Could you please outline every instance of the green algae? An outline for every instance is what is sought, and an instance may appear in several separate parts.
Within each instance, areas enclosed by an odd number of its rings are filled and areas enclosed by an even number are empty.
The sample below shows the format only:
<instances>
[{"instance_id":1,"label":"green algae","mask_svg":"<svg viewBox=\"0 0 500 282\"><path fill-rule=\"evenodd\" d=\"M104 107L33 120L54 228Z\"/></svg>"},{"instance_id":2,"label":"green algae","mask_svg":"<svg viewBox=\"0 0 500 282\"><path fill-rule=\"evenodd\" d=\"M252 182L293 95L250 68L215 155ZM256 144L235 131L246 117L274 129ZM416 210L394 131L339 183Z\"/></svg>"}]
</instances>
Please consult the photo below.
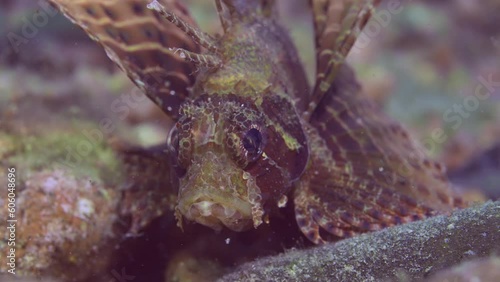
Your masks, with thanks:
<instances>
[{"instance_id":1,"label":"green algae","mask_svg":"<svg viewBox=\"0 0 500 282\"><path fill-rule=\"evenodd\" d=\"M30 176L33 172L43 170L61 169L70 170L71 174L78 176L84 176L89 178L94 181L102 181L108 185L118 184L122 178L121 165L112 148L103 141L93 143L82 134L60 130L49 130L51 131L34 134L21 134L0 132L0 154L3 158L2 162L7 166L11 166L16 167L20 178L25 179ZM82 132L87 127L81 127Z\"/></svg>"},{"instance_id":2,"label":"green algae","mask_svg":"<svg viewBox=\"0 0 500 282\"><path fill-rule=\"evenodd\" d=\"M123 175L120 159L104 139L92 143L82 132L96 127L89 122L76 122L62 118L62 123L55 126L47 126L45 131L39 129L39 124L16 120L10 120L7 129L0 129L0 168L15 167L17 183L16 195L17 217L22 218L23 224L18 227L16 244L17 260L16 274L22 277L49 277L68 278L68 268L73 277L87 277L90 270L98 272L103 271L107 266L116 241L120 234L115 231L120 193L119 188L122 183ZM85 155L78 149L81 144L89 144ZM0 241L0 249L4 251L7 247L4 241ZM0 174L0 183L7 181ZM0 270L5 271L5 265ZM98 253L100 258L95 259Z\"/></svg>"}]
</instances>

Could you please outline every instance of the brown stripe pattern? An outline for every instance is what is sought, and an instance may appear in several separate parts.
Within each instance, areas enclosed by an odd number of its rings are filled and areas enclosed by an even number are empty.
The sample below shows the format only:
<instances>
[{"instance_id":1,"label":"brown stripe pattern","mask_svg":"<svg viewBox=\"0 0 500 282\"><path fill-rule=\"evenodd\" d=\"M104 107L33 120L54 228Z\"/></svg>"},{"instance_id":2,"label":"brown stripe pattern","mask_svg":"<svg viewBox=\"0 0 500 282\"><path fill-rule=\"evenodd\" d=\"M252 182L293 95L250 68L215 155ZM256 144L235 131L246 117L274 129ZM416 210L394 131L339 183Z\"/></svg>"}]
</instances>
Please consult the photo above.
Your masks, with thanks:
<instances>
[{"instance_id":1,"label":"brown stripe pattern","mask_svg":"<svg viewBox=\"0 0 500 282\"><path fill-rule=\"evenodd\" d=\"M306 173L299 182L295 195L296 214L298 225L311 241L318 243L330 238L329 234L339 237L348 237L358 233L376 230L389 226L421 219L463 205L462 201L454 196L449 183L446 178L444 168L438 163L428 160L423 152L400 125L388 118L367 99L360 94L360 88L355 81L352 71L345 66L340 71L337 79L311 117L311 126L309 130L311 153L311 162ZM320 236L320 227L328 232L325 236Z\"/></svg>"},{"instance_id":2,"label":"brown stripe pattern","mask_svg":"<svg viewBox=\"0 0 500 282\"><path fill-rule=\"evenodd\" d=\"M191 64L183 59L173 48L180 48L193 52L200 52L200 47L194 43L192 39L180 29L156 13L146 7L150 1L144 0L50 0L69 18L103 46L107 54L130 78L137 86L147 94L150 99L161 107L164 112L176 119L178 115L179 107L189 94L188 88L195 82L192 74L195 70ZM178 1L168 0L160 0L162 4L184 21L195 27L195 23L188 14L187 10Z\"/></svg>"},{"instance_id":3,"label":"brown stripe pattern","mask_svg":"<svg viewBox=\"0 0 500 282\"><path fill-rule=\"evenodd\" d=\"M319 0L310 0L310 4L312 8L313 12L315 31L316 57L316 81L308 109L304 114L307 119L320 102L324 94L328 91L345 59L361 32L375 11L375 7L380 3L380 0L343 0L339 1Z\"/></svg>"}]
</instances>

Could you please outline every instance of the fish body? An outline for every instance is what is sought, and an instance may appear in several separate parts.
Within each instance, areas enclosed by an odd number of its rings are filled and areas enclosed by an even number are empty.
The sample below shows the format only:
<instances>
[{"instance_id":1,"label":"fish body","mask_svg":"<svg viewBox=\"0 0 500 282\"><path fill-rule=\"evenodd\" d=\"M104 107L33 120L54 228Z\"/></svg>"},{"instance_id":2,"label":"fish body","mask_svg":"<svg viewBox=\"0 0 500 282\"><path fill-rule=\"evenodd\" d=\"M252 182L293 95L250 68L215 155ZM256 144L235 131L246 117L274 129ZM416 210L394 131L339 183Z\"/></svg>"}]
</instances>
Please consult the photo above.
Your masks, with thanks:
<instances>
[{"instance_id":1,"label":"fish body","mask_svg":"<svg viewBox=\"0 0 500 282\"><path fill-rule=\"evenodd\" d=\"M464 204L454 195L441 165L427 159L419 147L402 127L390 119L363 95L353 73L344 60L379 1L339 1L311 0L317 57L316 85L310 87L294 46L286 30L278 22L273 1L215 0L223 31L222 35L215 38L200 31L184 6L177 1L107 0L50 0L71 19L103 46L112 60L168 115L176 122L169 134L166 150L161 158L171 175L165 189L177 193L175 212L180 227L185 220L197 222L217 230L226 227L235 231L244 231L268 222L276 209L293 204L298 227L313 243L322 243L333 238L345 237L427 217ZM328 231L320 236L320 230Z\"/></svg>"},{"instance_id":2,"label":"fish body","mask_svg":"<svg viewBox=\"0 0 500 282\"><path fill-rule=\"evenodd\" d=\"M181 117L172 133L173 150L178 156L178 165L184 173L180 177L179 196L177 210L179 219L183 216L190 220L218 229L224 226L237 231L259 226L281 198L289 193L293 184L302 175L308 160L308 145L297 106L309 93L305 75L292 42L283 29L272 18L265 16L261 8L243 16L238 16L244 12L236 9L227 18L231 23L216 44L217 54L221 62L220 66L205 68L199 73L193 87L192 99L181 106Z\"/></svg>"}]
</instances>

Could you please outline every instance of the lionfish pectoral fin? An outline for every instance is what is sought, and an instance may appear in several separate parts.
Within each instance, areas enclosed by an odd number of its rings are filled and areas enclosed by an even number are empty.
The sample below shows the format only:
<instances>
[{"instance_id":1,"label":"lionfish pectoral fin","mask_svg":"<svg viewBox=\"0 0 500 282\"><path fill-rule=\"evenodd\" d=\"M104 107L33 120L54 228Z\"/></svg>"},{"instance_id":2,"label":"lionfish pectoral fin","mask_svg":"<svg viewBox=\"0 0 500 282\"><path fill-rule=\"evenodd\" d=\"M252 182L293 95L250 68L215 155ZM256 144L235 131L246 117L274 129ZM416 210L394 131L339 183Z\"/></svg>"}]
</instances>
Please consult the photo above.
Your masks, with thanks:
<instances>
[{"instance_id":1,"label":"lionfish pectoral fin","mask_svg":"<svg viewBox=\"0 0 500 282\"><path fill-rule=\"evenodd\" d=\"M143 148L126 145L114 146L114 148L122 162L126 176L126 181L123 186L123 199L121 209L121 214L132 218L130 233L137 233L146 226L154 219L173 210L176 202L178 192L177 187L171 176L172 172L172 168L169 163L170 153L166 145L162 145L149 148Z\"/></svg>"},{"instance_id":2,"label":"lionfish pectoral fin","mask_svg":"<svg viewBox=\"0 0 500 282\"><path fill-rule=\"evenodd\" d=\"M359 173L348 171L341 167L326 153L328 149L316 143L312 153L310 167L298 183L295 190L294 201L297 224L305 236L315 244L320 244L325 242L354 236L362 233L380 230L387 227L418 220L438 213L424 203L415 200L388 184L384 184Z\"/></svg>"},{"instance_id":3,"label":"lionfish pectoral fin","mask_svg":"<svg viewBox=\"0 0 500 282\"><path fill-rule=\"evenodd\" d=\"M304 117L308 119L332 84L339 70L364 27L374 12L375 6L379 4L380 0L343 0L339 1L329 0L310 0L310 5L313 12L315 31L316 59L316 79L314 89L307 109L304 113Z\"/></svg>"},{"instance_id":4,"label":"lionfish pectoral fin","mask_svg":"<svg viewBox=\"0 0 500 282\"><path fill-rule=\"evenodd\" d=\"M190 94L190 88L194 85L195 78L192 74L196 71L196 67L188 60L201 52L202 47L214 50L214 45L210 38L195 29L196 24L182 4L174 0L158 0L166 10L170 11L170 19L163 18L158 13L147 8L148 0L82 0L78 1L64 0L49 0L62 11L64 15L78 25L94 40L100 43L104 48L109 58L120 67L141 90L168 115L174 119L178 118L180 106ZM190 54L182 59L180 53L174 48L181 48ZM200 57L200 62L213 62L207 58ZM171 22L175 19L177 24Z\"/></svg>"},{"instance_id":5,"label":"lionfish pectoral fin","mask_svg":"<svg viewBox=\"0 0 500 282\"><path fill-rule=\"evenodd\" d=\"M449 211L464 204L460 198L456 196L446 177L445 168L438 163L428 159L422 149L402 126L390 118L367 98L363 96L351 70L345 65L340 68L337 77L310 118L310 123L305 127L310 148L310 161L306 171L297 184L295 194L297 221L302 230L311 241L317 243L326 238L317 238L323 229L336 237L347 237L360 233L377 230L390 226L420 219Z\"/></svg>"}]
</instances>

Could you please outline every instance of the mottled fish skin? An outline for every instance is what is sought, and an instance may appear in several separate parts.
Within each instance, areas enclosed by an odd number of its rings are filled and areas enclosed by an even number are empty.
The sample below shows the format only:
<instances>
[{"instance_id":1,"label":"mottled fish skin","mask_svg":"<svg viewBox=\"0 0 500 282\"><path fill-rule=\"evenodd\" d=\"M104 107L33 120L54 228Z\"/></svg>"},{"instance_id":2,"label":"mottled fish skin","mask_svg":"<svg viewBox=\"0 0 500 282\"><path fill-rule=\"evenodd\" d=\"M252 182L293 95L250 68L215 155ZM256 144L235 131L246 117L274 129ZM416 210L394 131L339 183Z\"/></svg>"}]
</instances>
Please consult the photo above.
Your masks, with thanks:
<instances>
[{"instance_id":1,"label":"mottled fish skin","mask_svg":"<svg viewBox=\"0 0 500 282\"><path fill-rule=\"evenodd\" d=\"M235 231L239 231L259 226L289 191L293 183L302 175L308 160L308 145L296 107L308 95L308 89L305 76L291 41L270 16L262 7L256 7L251 14L247 12L248 6L227 6L228 12L224 34L217 45L223 64L220 68L201 70L194 87L195 98L181 107L181 118L174 129L173 146L178 155L178 165L185 173L180 176L179 202L177 211L178 217L184 217L219 230L223 225Z\"/></svg>"},{"instance_id":2,"label":"mottled fish skin","mask_svg":"<svg viewBox=\"0 0 500 282\"><path fill-rule=\"evenodd\" d=\"M172 191L178 191L175 213L181 227L184 218L219 230L225 226L237 232L259 226L277 208L286 205L288 197L293 197L297 224L308 239L317 244L431 216L465 204L454 195L442 165L428 160L407 132L364 97L352 71L345 65L344 60L380 0L310 0L315 30L317 73L314 88L310 90L296 51L286 31L277 22L273 1L215 0L224 33L217 40L199 31L183 7L176 1L155 1L146 7L146 0L83 0L79 1L51 0L70 18L103 45L109 55L149 97L177 122L168 137L166 155L173 160L171 165L162 164L158 153L133 152L130 171L135 171L134 164L155 163L155 168L164 167L165 172L174 171L166 185Z\"/></svg>"},{"instance_id":3,"label":"mottled fish skin","mask_svg":"<svg viewBox=\"0 0 500 282\"><path fill-rule=\"evenodd\" d=\"M308 160L308 146L299 115L307 106L309 90L305 74L292 43L285 30L275 22L276 13L271 1L217 1L225 32L217 41L195 29L194 23L176 1L151 2L146 10L146 1L86 0L82 1L52 0L67 16L103 45L109 55L150 98L158 104L178 122L170 134L168 143L172 149L175 170L178 174L179 192L176 214L181 225L183 217L217 229L224 227L239 231L258 226L265 220L265 216L281 202L303 172ZM150 72L164 76L161 84L144 79L150 76ZM182 78L182 83L171 84L173 77ZM201 44L205 52L200 54Z\"/></svg>"}]
</instances>

